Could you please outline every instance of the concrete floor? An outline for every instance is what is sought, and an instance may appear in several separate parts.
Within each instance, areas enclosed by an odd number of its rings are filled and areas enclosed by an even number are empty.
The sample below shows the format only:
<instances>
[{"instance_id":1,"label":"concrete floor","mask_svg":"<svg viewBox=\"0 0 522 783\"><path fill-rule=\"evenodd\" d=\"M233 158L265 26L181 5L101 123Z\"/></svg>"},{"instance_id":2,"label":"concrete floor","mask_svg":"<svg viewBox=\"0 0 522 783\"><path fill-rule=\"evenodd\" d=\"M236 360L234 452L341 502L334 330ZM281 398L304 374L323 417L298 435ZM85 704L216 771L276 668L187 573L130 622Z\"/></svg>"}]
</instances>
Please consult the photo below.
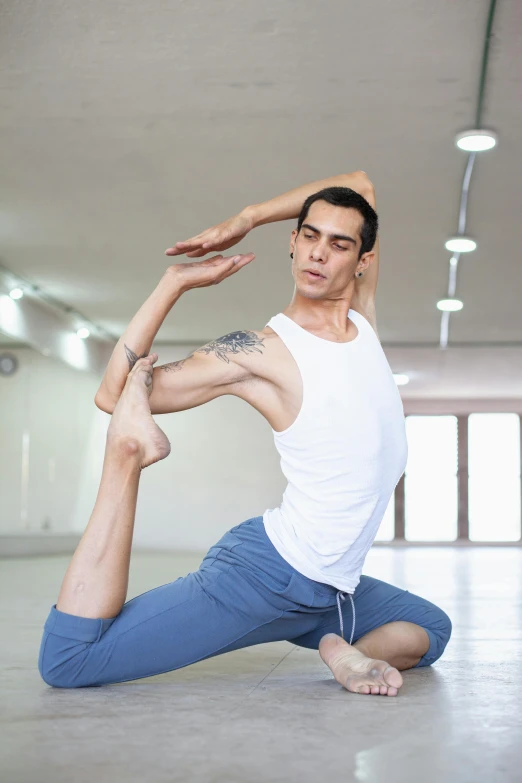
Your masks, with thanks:
<instances>
[{"instance_id":1,"label":"concrete floor","mask_svg":"<svg viewBox=\"0 0 522 783\"><path fill-rule=\"evenodd\" d=\"M451 616L455 631L444 656L433 667L405 672L405 683L397 698L351 694L338 685L316 653L282 641L229 653L177 671L142 680L94 689L64 690L50 688L40 678L36 663L43 623L56 597L69 560L68 556L0 560L0 722L0 778L3 783L76 783L194 781L205 783L317 782L329 774L333 781L375 783L506 783L522 780L522 548L427 548L397 549L379 546L370 552L364 573L389 581L438 603ZM196 569L202 557L161 554L133 553L128 598Z\"/></svg>"}]
</instances>

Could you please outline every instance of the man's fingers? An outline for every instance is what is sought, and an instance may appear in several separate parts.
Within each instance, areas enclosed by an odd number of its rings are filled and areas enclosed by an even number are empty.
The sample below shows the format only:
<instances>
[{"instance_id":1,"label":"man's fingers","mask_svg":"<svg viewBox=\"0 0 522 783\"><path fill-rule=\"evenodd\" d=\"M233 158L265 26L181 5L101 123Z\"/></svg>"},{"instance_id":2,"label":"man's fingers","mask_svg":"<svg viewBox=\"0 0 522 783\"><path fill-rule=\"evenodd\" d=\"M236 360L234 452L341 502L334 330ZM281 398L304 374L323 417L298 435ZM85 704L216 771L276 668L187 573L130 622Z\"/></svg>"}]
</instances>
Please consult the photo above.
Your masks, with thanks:
<instances>
[{"instance_id":1,"label":"man's fingers","mask_svg":"<svg viewBox=\"0 0 522 783\"><path fill-rule=\"evenodd\" d=\"M189 245L188 243L180 247L176 246L165 250L165 255L173 256L186 254L187 256L191 252L199 252L203 255L210 251L208 249L200 250L201 246L200 244L194 244Z\"/></svg>"},{"instance_id":2,"label":"man's fingers","mask_svg":"<svg viewBox=\"0 0 522 783\"><path fill-rule=\"evenodd\" d=\"M223 241L223 237L209 231L184 241L177 242L174 247L168 248L165 252L166 255L173 255L198 253L198 256L192 254L191 257L197 257L204 255Z\"/></svg>"},{"instance_id":3,"label":"man's fingers","mask_svg":"<svg viewBox=\"0 0 522 783\"><path fill-rule=\"evenodd\" d=\"M198 258L203 256L207 254L209 251L208 249L200 249L196 250L188 251L183 251L187 257L194 258Z\"/></svg>"},{"instance_id":4,"label":"man's fingers","mask_svg":"<svg viewBox=\"0 0 522 783\"><path fill-rule=\"evenodd\" d=\"M199 246L198 239L199 238L195 237L184 241L177 242L173 247L166 249L165 254L168 255L175 255L184 254L188 250L192 249L197 246Z\"/></svg>"},{"instance_id":5,"label":"man's fingers","mask_svg":"<svg viewBox=\"0 0 522 783\"><path fill-rule=\"evenodd\" d=\"M188 241L184 242L179 242L173 247L165 249L165 254L173 256L180 255L184 254L194 246L194 244Z\"/></svg>"},{"instance_id":6,"label":"man's fingers","mask_svg":"<svg viewBox=\"0 0 522 783\"><path fill-rule=\"evenodd\" d=\"M254 260L256 254L252 253L247 254L239 256L237 263L234 263L232 267L228 270L225 273L218 282L234 274L249 263Z\"/></svg>"}]
</instances>

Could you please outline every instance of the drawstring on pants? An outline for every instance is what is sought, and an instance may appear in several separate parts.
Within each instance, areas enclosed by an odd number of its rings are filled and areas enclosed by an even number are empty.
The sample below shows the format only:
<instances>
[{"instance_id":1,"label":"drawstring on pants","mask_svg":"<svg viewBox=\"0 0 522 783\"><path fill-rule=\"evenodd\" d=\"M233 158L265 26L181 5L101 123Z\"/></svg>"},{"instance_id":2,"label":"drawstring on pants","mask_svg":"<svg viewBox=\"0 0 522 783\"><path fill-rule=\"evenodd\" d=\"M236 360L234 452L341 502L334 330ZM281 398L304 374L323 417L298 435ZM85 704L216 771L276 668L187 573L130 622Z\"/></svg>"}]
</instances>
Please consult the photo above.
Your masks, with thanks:
<instances>
[{"instance_id":1,"label":"drawstring on pants","mask_svg":"<svg viewBox=\"0 0 522 783\"><path fill-rule=\"evenodd\" d=\"M352 628L350 640L349 644L352 644L355 628L355 608L353 599L352 594L348 593L344 593L343 591L337 591L336 597L339 615L340 627L341 633L341 637L344 639L343 619L340 602L345 600L347 595L349 596L352 606Z\"/></svg>"}]
</instances>

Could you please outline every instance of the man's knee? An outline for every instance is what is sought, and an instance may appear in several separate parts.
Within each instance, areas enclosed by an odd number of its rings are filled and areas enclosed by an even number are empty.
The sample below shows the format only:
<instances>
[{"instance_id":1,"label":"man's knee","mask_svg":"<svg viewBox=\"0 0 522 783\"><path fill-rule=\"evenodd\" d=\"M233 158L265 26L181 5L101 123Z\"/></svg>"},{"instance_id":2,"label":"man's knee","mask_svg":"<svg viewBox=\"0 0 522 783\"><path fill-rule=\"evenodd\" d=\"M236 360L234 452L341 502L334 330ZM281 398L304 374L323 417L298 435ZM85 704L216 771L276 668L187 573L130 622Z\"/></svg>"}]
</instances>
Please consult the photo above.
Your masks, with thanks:
<instances>
[{"instance_id":1,"label":"man's knee","mask_svg":"<svg viewBox=\"0 0 522 783\"><path fill-rule=\"evenodd\" d=\"M422 624L430 639L430 646L427 652L421 659L417 665L417 667L427 666L431 665L441 657L449 641L452 631L452 623L448 615L440 608L434 606L431 612L427 622Z\"/></svg>"},{"instance_id":2,"label":"man's knee","mask_svg":"<svg viewBox=\"0 0 522 783\"><path fill-rule=\"evenodd\" d=\"M85 687L99 685L102 674L111 657L112 646L101 642L104 635L116 618L106 619L95 619L71 615L59 611L54 604L44 625L44 631L39 653L38 666L40 674L45 682L53 687L66 688Z\"/></svg>"},{"instance_id":3,"label":"man's knee","mask_svg":"<svg viewBox=\"0 0 522 783\"><path fill-rule=\"evenodd\" d=\"M40 649L38 661L38 668L41 676L45 683L53 687L62 688L72 688L81 686L79 676L86 653L87 644L73 640L67 640L49 633L44 633Z\"/></svg>"}]
</instances>

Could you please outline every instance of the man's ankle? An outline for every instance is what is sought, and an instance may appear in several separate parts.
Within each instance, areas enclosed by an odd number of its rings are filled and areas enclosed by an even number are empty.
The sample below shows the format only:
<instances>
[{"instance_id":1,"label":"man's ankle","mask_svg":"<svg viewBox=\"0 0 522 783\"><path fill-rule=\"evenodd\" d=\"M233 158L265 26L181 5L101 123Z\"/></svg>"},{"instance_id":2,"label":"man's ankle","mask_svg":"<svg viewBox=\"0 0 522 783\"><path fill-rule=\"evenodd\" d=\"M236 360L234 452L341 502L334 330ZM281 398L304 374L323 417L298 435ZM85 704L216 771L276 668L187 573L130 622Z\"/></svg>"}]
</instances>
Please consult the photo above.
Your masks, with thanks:
<instances>
[{"instance_id":1,"label":"man's ankle","mask_svg":"<svg viewBox=\"0 0 522 783\"><path fill-rule=\"evenodd\" d=\"M125 436L115 436L107 438L106 451L107 458L114 462L122 463L122 465L135 464L140 467L143 455L143 447L136 438Z\"/></svg>"}]
</instances>

